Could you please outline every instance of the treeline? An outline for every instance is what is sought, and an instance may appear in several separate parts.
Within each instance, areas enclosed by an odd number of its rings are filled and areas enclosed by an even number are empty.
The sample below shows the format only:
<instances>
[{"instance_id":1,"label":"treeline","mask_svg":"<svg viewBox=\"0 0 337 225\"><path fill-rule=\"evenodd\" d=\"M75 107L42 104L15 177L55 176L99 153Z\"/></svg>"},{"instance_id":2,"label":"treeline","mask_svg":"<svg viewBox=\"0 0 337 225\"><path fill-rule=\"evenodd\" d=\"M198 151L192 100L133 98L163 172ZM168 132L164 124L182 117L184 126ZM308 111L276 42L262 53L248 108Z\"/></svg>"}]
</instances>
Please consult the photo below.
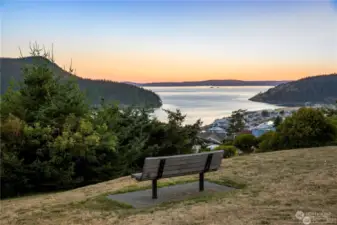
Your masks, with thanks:
<instances>
[{"instance_id":1,"label":"treeline","mask_svg":"<svg viewBox=\"0 0 337 225\"><path fill-rule=\"evenodd\" d=\"M96 104L100 104L100 99L104 99L109 101L113 100L120 105L129 106L145 107L154 108L158 108L162 106L162 102L159 96L150 90L145 89L141 87L128 84L110 81L104 80L97 80L85 79L77 77L77 81L81 90L85 90L83 91L91 103Z\"/></svg>"},{"instance_id":2,"label":"treeline","mask_svg":"<svg viewBox=\"0 0 337 225\"><path fill-rule=\"evenodd\" d=\"M168 111L168 123L163 123L153 118L151 109L145 108L120 107L102 101L100 107L93 108L87 102L84 94L80 89L77 83L54 74L54 70L44 64L34 64L24 68L22 81L2 95L0 108L1 112L1 198L21 195L33 192L41 192L68 189L112 179L132 173L141 169L145 157L188 153L192 152L192 147L197 141L197 135L200 131L201 122L199 121L192 125L182 125L185 118L179 111L174 112Z\"/></svg>"},{"instance_id":3,"label":"treeline","mask_svg":"<svg viewBox=\"0 0 337 225\"><path fill-rule=\"evenodd\" d=\"M22 68L27 66L38 65L44 65L47 67L56 75L66 79L71 78L77 82L81 90L85 92L85 95L90 104L99 104L101 99L104 98L105 100L114 101L122 105L132 105L137 106L159 108L162 104L160 97L153 92L133 85L122 83L105 80L95 80L83 78L73 75L74 71L72 68L69 73L50 60L44 57L36 55L38 56L15 58L1 58L1 94L4 94L10 85L12 79L19 81L23 81L23 75Z\"/></svg>"}]
</instances>

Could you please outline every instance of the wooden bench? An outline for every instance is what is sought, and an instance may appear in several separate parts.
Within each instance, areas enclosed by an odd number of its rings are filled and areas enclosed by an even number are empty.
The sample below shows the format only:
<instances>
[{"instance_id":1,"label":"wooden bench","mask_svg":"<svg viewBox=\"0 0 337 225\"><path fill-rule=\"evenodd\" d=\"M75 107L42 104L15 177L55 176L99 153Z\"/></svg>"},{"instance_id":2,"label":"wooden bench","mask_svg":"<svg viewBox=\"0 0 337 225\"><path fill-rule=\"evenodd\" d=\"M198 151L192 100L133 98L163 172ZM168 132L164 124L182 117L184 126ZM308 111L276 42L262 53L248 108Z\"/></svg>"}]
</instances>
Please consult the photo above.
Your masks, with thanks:
<instances>
[{"instance_id":1,"label":"wooden bench","mask_svg":"<svg viewBox=\"0 0 337 225\"><path fill-rule=\"evenodd\" d=\"M220 167L221 161L223 158L224 150L218 150L220 151L215 151L192 154L177 155L173 156L159 157L150 157L146 158L144 164L142 173L133 174L130 176L138 181L152 180L152 198L157 200L157 180L162 178L166 178L186 175L199 173L199 191L204 191L204 173L212 171L216 171Z\"/></svg>"}]
</instances>

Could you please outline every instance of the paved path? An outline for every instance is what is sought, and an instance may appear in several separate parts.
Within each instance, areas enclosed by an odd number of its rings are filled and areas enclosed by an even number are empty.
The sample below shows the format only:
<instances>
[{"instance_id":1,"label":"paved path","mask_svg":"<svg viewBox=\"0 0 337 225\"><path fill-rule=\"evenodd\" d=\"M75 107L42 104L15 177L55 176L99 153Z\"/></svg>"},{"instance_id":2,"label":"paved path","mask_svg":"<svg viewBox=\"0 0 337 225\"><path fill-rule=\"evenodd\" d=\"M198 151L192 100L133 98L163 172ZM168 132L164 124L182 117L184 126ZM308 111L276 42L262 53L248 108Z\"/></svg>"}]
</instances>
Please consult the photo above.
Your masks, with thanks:
<instances>
[{"instance_id":1,"label":"paved path","mask_svg":"<svg viewBox=\"0 0 337 225\"><path fill-rule=\"evenodd\" d=\"M183 200L189 197L196 196L208 193L225 191L229 191L235 189L230 187L216 184L211 182L205 181L203 186L205 187L204 192L199 192L199 182L194 182L163 187L158 189L158 199L152 199L152 189L143 190L139 191L129 192L121 194L109 195L108 198L116 201L128 204L136 208L144 208L153 206L161 203L180 200Z\"/></svg>"}]
</instances>

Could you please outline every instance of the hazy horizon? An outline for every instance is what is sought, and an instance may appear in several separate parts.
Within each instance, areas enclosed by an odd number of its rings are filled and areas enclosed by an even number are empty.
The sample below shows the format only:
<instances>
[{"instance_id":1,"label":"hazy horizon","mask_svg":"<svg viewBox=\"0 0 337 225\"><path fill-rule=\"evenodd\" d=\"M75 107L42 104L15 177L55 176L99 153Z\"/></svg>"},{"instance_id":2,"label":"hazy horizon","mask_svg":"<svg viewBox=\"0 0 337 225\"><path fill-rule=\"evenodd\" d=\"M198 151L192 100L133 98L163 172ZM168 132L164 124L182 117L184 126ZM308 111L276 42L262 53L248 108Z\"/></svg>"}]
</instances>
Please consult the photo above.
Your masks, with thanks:
<instances>
[{"instance_id":1,"label":"hazy horizon","mask_svg":"<svg viewBox=\"0 0 337 225\"><path fill-rule=\"evenodd\" d=\"M249 81L247 82L254 81L264 81L268 82L281 81L292 81L290 80L276 80L272 79L260 80L246 80L234 79L229 78L225 79L216 79L198 80L191 80L187 81L183 80L179 81L163 81L155 82L151 81L147 82L142 82L124 81L120 81L123 82L127 82L141 84L158 83L174 83L191 82L195 82L212 81L220 81L227 80L244 81ZM204 85L207 86L209 85Z\"/></svg>"},{"instance_id":2,"label":"hazy horizon","mask_svg":"<svg viewBox=\"0 0 337 225\"><path fill-rule=\"evenodd\" d=\"M4 1L2 7L2 40L1 49L2 57L11 57L16 58L20 55L19 46L25 55L29 50L29 42L36 42L49 48L53 43L56 62L59 66L69 65L71 59L79 77L139 83L220 80L231 79L249 81L295 80L305 77L336 72L337 52L337 0L324 1L123 1L17 1Z\"/></svg>"}]
</instances>

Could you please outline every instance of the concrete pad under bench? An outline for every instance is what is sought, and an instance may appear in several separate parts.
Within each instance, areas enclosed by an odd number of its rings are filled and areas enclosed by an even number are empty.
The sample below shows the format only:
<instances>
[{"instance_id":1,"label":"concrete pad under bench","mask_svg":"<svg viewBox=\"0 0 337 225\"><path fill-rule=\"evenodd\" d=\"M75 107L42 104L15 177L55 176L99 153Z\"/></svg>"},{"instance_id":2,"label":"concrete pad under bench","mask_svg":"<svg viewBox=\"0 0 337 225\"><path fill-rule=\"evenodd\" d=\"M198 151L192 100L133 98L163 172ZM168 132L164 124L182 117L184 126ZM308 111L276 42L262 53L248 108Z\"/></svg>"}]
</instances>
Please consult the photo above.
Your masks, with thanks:
<instances>
[{"instance_id":1,"label":"concrete pad under bench","mask_svg":"<svg viewBox=\"0 0 337 225\"><path fill-rule=\"evenodd\" d=\"M136 208L144 208L154 206L163 203L167 202L183 200L189 198L189 197L200 196L204 194L217 192L230 191L234 189L234 188L206 181L204 182L205 188L203 192L199 192L199 182L193 182L182 184L180 184L158 188L158 192L159 196L157 199L152 199L151 196L152 190L150 189L111 195L108 196L109 199L130 205Z\"/></svg>"}]
</instances>

